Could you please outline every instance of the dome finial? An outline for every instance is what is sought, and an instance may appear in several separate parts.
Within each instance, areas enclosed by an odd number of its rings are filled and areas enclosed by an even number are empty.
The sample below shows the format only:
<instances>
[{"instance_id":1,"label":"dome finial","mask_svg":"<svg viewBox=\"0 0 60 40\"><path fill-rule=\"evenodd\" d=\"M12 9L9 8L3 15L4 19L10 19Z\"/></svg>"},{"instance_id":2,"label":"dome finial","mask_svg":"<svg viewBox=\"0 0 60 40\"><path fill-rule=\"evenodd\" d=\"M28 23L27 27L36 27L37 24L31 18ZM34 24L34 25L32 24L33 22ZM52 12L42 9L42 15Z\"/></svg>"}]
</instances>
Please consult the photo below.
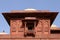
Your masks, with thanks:
<instances>
[{"instance_id":1,"label":"dome finial","mask_svg":"<svg viewBox=\"0 0 60 40\"><path fill-rule=\"evenodd\" d=\"M28 8L23 10L28 10L26 11L31 10L36 11L34 10L37 10L32 8Z\"/></svg>"}]
</instances>

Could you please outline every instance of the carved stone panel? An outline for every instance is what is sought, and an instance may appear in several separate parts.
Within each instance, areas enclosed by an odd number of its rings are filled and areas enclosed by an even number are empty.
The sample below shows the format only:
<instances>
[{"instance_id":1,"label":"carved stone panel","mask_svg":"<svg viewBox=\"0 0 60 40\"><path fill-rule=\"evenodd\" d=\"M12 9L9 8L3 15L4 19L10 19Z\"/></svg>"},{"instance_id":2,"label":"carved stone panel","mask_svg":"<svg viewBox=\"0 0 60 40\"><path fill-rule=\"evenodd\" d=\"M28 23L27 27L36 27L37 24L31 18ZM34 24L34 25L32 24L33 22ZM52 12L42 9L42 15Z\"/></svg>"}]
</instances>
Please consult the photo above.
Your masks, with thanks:
<instances>
[{"instance_id":1,"label":"carved stone panel","mask_svg":"<svg viewBox=\"0 0 60 40\"><path fill-rule=\"evenodd\" d=\"M40 38L42 35L43 27L42 20L39 20L37 26L35 27L36 31L36 38Z\"/></svg>"},{"instance_id":2,"label":"carved stone panel","mask_svg":"<svg viewBox=\"0 0 60 40\"><path fill-rule=\"evenodd\" d=\"M17 33L16 22L16 20L10 20L10 30L11 34L15 34ZM12 33L12 32L13 32L14 33Z\"/></svg>"},{"instance_id":3,"label":"carved stone panel","mask_svg":"<svg viewBox=\"0 0 60 40\"><path fill-rule=\"evenodd\" d=\"M48 19L43 19L43 32L44 34L48 34L50 31L50 20Z\"/></svg>"},{"instance_id":4,"label":"carved stone panel","mask_svg":"<svg viewBox=\"0 0 60 40\"><path fill-rule=\"evenodd\" d=\"M10 20L10 25L11 29L9 30L11 30L11 34L16 33L14 34L18 34L18 32L22 31L21 26L22 28L22 21L17 19L16 20L12 19L14 20Z\"/></svg>"},{"instance_id":5,"label":"carved stone panel","mask_svg":"<svg viewBox=\"0 0 60 40\"><path fill-rule=\"evenodd\" d=\"M39 20L38 24L36 28L37 28L37 32L42 32L42 26L43 28L42 20Z\"/></svg>"}]
</instances>

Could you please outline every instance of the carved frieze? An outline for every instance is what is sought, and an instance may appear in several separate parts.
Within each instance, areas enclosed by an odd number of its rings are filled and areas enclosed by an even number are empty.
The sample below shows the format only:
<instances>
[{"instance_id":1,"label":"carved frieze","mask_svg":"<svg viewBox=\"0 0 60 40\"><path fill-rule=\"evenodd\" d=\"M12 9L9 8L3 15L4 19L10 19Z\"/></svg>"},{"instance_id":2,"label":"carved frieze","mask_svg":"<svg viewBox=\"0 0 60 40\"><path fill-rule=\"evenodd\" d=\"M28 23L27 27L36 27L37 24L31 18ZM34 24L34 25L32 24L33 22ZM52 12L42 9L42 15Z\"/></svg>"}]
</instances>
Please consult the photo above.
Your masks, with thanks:
<instances>
[{"instance_id":1,"label":"carved frieze","mask_svg":"<svg viewBox=\"0 0 60 40\"><path fill-rule=\"evenodd\" d=\"M18 20L10 20L10 25L12 34L14 32L18 33L19 32L24 30L22 28L21 30L22 25L22 21L17 19Z\"/></svg>"},{"instance_id":2,"label":"carved frieze","mask_svg":"<svg viewBox=\"0 0 60 40\"><path fill-rule=\"evenodd\" d=\"M48 34L50 31L49 32L50 28L50 20L48 19L43 19L43 32L44 34Z\"/></svg>"},{"instance_id":3,"label":"carved frieze","mask_svg":"<svg viewBox=\"0 0 60 40\"><path fill-rule=\"evenodd\" d=\"M42 26L43 28L42 20L39 20L38 23L37 27L36 27L38 32L42 32Z\"/></svg>"}]
</instances>

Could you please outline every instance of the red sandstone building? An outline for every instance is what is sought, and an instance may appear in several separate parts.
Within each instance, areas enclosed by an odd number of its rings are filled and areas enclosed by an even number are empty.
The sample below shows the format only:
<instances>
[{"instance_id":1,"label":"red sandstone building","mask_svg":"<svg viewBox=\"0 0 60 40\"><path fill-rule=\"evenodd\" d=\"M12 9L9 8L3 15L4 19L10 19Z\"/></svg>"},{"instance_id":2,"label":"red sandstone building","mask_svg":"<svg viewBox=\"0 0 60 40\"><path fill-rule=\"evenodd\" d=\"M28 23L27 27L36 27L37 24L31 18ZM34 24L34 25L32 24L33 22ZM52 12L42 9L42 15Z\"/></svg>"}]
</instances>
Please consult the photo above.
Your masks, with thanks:
<instances>
[{"instance_id":1,"label":"red sandstone building","mask_svg":"<svg viewBox=\"0 0 60 40\"><path fill-rule=\"evenodd\" d=\"M59 12L51 12L44 10L46 11L38 10L22 10L18 11L6 12L2 13L3 17L4 16L8 23L10 27L10 34L6 34L0 35L0 40L60 40L60 28L56 28L52 29L54 28L51 29L51 26L58 13Z\"/></svg>"}]
</instances>

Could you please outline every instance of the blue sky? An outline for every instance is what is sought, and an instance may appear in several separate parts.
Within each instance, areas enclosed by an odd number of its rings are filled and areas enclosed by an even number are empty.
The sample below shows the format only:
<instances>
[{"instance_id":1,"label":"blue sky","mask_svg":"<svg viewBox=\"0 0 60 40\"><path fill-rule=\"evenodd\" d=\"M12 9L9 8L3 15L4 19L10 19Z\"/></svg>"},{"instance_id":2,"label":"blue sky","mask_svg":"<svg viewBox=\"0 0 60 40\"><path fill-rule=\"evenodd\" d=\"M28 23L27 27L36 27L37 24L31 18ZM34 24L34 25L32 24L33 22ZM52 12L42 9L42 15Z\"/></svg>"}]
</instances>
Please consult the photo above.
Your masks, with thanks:
<instances>
[{"instance_id":1,"label":"blue sky","mask_svg":"<svg viewBox=\"0 0 60 40\"><path fill-rule=\"evenodd\" d=\"M1 33L4 29L6 31L4 32L10 33L10 28L5 19L1 13L4 12L8 12L12 10L23 10L27 8L33 8L39 10L47 10L60 12L60 0L0 0L0 31ZM57 27L60 27L60 13L59 13L55 20L53 24L57 25Z\"/></svg>"}]
</instances>

